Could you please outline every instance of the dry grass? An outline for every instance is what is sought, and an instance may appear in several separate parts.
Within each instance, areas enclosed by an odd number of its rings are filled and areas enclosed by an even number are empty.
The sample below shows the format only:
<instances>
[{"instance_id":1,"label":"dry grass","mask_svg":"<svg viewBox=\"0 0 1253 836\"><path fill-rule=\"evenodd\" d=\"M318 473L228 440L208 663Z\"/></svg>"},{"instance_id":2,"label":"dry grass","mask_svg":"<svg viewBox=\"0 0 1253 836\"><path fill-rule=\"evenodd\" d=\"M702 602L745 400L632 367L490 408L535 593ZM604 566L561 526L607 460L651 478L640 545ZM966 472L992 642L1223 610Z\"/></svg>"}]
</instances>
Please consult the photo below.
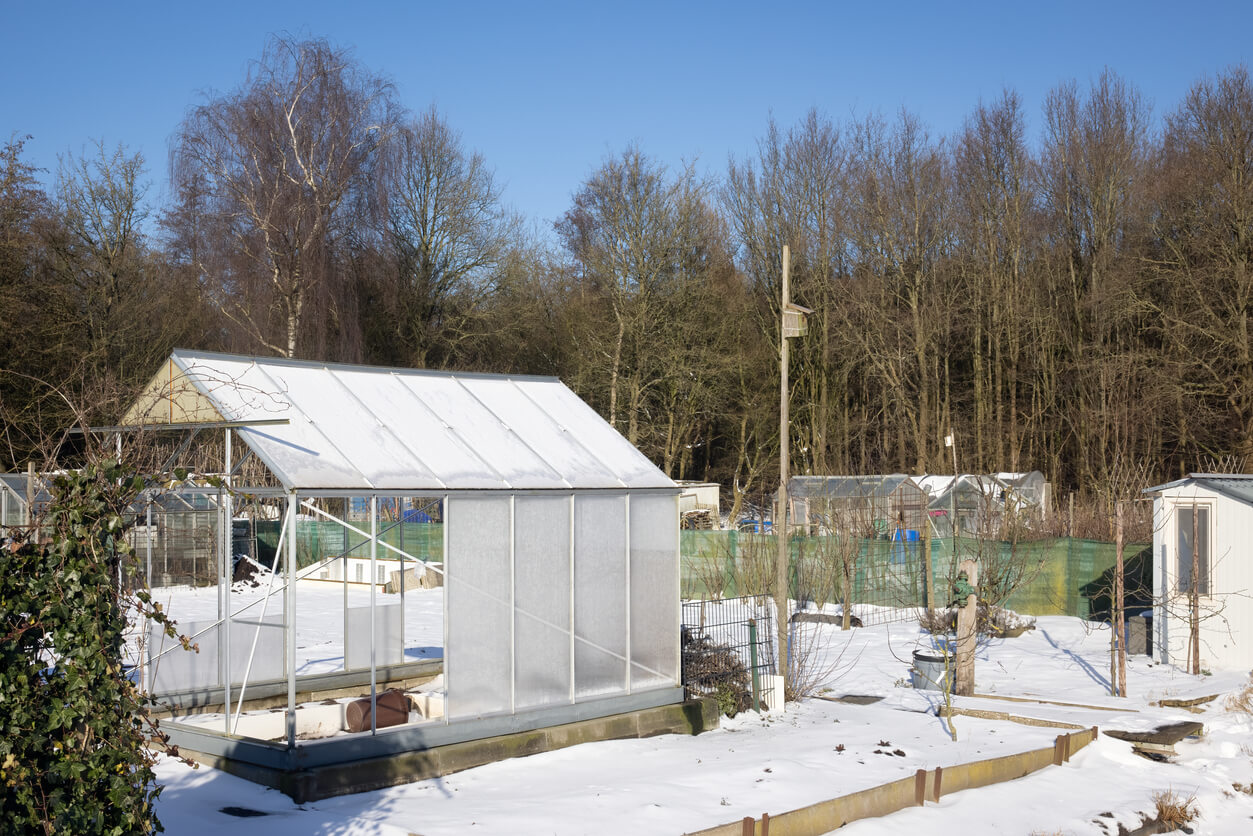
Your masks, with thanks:
<instances>
[{"instance_id":1,"label":"dry grass","mask_svg":"<svg viewBox=\"0 0 1253 836\"><path fill-rule=\"evenodd\" d=\"M1241 691L1228 696L1225 702L1226 711L1242 713L1253 718L1253 672L1250 672L1250 682L1243 687Z\"/></svg>"},{"instance_id":2,"label":"dry grass","mask_svg":"<svg viewBox=\"0 0 1253 836\"><path fill-rule=\"evenodd\" d=\"M1173 830L1181 828L1198 818L1199 814L1196 804L1195 795L1183 796L1169 789L1162 791L1155 792L1152 797L1154 802L1158 820L1161 824L1169 826Z\"/></svg>"}]
</instances>

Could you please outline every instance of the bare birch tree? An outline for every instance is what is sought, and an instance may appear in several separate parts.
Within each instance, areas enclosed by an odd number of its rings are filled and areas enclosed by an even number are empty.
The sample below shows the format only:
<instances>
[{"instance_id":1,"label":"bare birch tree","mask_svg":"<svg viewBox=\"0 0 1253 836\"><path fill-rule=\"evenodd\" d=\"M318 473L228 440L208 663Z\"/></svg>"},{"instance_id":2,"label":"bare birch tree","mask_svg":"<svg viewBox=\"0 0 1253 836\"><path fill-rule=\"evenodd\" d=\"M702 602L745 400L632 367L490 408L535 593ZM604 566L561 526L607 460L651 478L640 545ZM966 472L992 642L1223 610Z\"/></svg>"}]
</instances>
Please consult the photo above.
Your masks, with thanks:
<instances>
[{"instance_id":1,"label":"bare birch tree","mask_svg":"<svg viewBox=\"0 0 1253 836\"><path fill-rule=\"evenodd\" d=\"M299 41L277 37L272 39L240 88L191 109L174 139L172 174L176 189L195 183L205 198L221 245L227 241L246 257L246 268L209 276L217 284L218 304L261 347L291 358L302 352L308 307L318 294L328 295L337 279L330 258L344 210L369 189L381 148L395 133L397 114L390 84L367 71L346 52L322 40ZM226 272L226 261L215 267Z\"/></svg>"}]
</instances>

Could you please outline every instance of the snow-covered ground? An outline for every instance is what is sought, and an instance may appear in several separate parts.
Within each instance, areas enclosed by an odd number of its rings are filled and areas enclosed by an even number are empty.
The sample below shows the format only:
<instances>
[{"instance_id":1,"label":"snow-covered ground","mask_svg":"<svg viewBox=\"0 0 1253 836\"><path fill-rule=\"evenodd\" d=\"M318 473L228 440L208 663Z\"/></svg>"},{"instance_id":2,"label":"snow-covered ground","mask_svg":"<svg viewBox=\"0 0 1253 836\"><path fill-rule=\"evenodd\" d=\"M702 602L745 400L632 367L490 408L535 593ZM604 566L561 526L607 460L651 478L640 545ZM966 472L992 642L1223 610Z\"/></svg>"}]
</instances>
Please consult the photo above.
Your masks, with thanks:
<instances>
[{"instance_id":1,"label":"snow-covered ground","mask_svg":"<svg viewBox=\"0 0 1253 836\"><path fill-rule=\"evenodd\" d=\"M768 812L775 814L934 768L1048 746L1060 729L958 716L954 743L946 723L934 715L938 694L908 688L911 652L927 643L915 624L899 624L842 631L831 625L804 625L797 647L811 646L828 671L826 698L849 694L883 696L878 704L855 705L814 698L771 715L741 714L710 734L593 743L380 791L295 805L286 796L214 770L164 760L157 771L165 787L157 808L168 833L284 836L288 834L683 833ZM1129 662L1127 700L1108 697L1108 630L1072 618L1048 617L1021 638L990 641L979 650L976 672L978 693L1080 703L1092 709L960 697L955 704L1092 726L1136 730L1184 719L1204 722L1206 737L1182 742L1172 763L1155 763L1132 753L1130 745L1104 736L1062 765L1010 783L946 796L938 803L848 825L841 833L1103 834L1138 825L1158 790L1194 796L1201 815L1196 833L1243 834L1253 832L1253 796L1232 787L1253 783L1253 716L1224 710L1222 696L1198 713L1150 706L1154 700L1234 692L1247 682L1247 671L1230 671L1197 678L1135 656ZM299 586L301 619L310 618L301 656L304 665L334 665L336 630L319 633L317 610L329 622L344 598L340 586L309 583ZM406 597L406 648L438 648L443 625L438 590ZM212 590L205 593L204 616L217 612ZM235 808L266 814L241 818L222 811ZM171 604L189 613L193 603L172 599Z\"/></svg>"}]
</instances>

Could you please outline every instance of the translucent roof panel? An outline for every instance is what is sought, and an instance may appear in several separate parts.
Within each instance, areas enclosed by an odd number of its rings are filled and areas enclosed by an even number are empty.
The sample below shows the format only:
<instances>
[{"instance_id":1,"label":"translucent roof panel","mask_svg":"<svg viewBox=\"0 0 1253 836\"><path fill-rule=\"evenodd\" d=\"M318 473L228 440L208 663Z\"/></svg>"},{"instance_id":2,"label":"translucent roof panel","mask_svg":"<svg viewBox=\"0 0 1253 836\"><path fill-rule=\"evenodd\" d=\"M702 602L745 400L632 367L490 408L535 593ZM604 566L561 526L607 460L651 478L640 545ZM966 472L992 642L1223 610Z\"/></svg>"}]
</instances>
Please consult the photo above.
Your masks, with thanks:
<instances>
[{"instance_id":1,"label":"translucent roof panel","mask_svg":"<svg viewBox=\"0 0 1253 836\"><path fill-rule=\"evenodd\" d=\"M908 476L901 474L882 475L832 476L804 476L792 477L789 481L789 494L798 497L859 498L867 499L893 496L899 489L902 493L919 492L918 488Z\"/></svg>"},{"instance_id":2,"label":"translucent roof panel","mask_svg":"<svg viewBox=\"0 0 1253 836\"><path fill-rule=\"evenodd\" d=\"M302 489L424 490L622 488L674 488L674 483L558 379L364 367L177 350L171 358L188 383L204 395L223 418L232 421L281 421L264 425L238 428L238 434L286 487ZM169 383L144 395L156 404L131 419L137 424L163 421L162 392L178 389Z\"/></svg>"}]
</instances>

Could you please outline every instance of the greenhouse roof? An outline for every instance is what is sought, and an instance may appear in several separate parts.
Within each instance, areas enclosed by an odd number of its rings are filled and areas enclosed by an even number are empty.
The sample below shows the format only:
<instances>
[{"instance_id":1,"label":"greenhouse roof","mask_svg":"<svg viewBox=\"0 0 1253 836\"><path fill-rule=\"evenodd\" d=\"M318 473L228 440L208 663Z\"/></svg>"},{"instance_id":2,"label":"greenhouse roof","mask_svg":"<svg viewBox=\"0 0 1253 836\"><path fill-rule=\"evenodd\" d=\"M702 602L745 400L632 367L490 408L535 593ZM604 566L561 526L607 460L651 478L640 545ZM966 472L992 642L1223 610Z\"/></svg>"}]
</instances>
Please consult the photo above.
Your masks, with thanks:
<instances>
[{"instance_id":1,"label":"greenhouse roof","mask_svg":"<svg viewBox=\"0 0 1253 836\"><path fill-rule=\"evenodd\" d=\"M402 491L640 488L675 488L673 482L557 378L496 375L358 366L175 350L122 421L125 426L239 424L237 434L287 489L381 490Z\"/></svg>"},{"instance_id":2,"label":"greenhouse roof","mask_svg":"<svg viewBox=\"0 0 1253 836\"><path fill-rule=\"evenodd\" d=\"M792 497L861 498L884 497L891 496L907 482L909 488L917 489L910 477L902 474L884 475L832 476L796 476L789 480L788 492Z\"/></svg>"}]
</instances>

